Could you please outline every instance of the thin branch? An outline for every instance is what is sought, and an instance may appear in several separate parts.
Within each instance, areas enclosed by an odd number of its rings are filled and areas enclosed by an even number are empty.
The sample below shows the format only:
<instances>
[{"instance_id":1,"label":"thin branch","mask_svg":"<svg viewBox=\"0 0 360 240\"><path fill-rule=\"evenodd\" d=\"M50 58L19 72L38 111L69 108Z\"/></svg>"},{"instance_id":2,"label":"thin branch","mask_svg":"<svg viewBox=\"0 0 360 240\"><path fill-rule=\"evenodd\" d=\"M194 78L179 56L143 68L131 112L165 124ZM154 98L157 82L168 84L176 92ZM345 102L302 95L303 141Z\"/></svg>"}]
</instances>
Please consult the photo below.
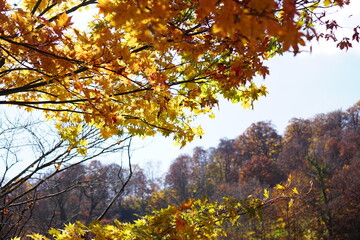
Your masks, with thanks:
<instances>
[{"instance_id":1,"label":"thin branch","mask_svg":"<svg viewBox=\"0 0 360 240\"><path fill-rule=\"evenodd\" d=\"M105 215L109 210L111 207L115 202L121 195L125 190L125 188L129 182L133 174L131 162L131 156L130 152L131 142L132 139L130 137L127 150L128 160L129 170L129 174L126 180L123 184L119 192L115 195L107 206L103 211L97 218L97 220L99 220L103 219Z\"/></svg>"},{"instance_id":2,"label":"thin branch","mask_svg":"<svg viewBox=\"0 0 360 240\"><path fill-rule=\"evenodd\" d=\"M24 176L27 171L33 167L31 166L36 165L36 164L44 159L52 153L56 151L58 148L62 146L63 142L64 141L59 141L56 145L38 158L27 166L25 169L8 181L3 187L1 187L2 193L1 191L0 198L1 198L8 194L10 192L17 188L33 176L38 170L43 169L38 167L32 172L28 175ZM3 191L3 189L8 189L7 191Z\"/></svg>"},{"instance_id":3,"label":"thin branch","mask_svg":"<svg viewBox=\"0 0 360 240\"><path fill-rule=\"evenodd\" d=\"M39 17L43 16L43 15L49 11L55 6L57 5L57 1L54 1L54 2L43 10L38 16ZM44 26L43 24L42 27Z\"/></svg>"},{"instance_id":4,"label":"thin branch","mask_svg":"<svg viewBox=\"0 0 360 240\"><path fill-rule=\"evenodd\" d=\"M57 55L53 53L44 51L31 46L25 43L23 43L17 42L2 36L0 36L0 39L9 43L29 49L44 55L49 56L54 58L63 60L68 61L74 63L80 64L84 64L84 62L78 60L70 59L66 57L62 57Z\"/></svg>"},{"instance_id":5,"label":"thin branch","mask_svg":"<svg viewBox=\"0 0 360 240\"><path fill-rule=\"evenodd\" d=\"M83 2L69 9L64 12L62 12L50 18L48 21L51 22L59 18L59 16L65 13L68 14L75 12L77 10L82 7L88 6L88 5L97 3L97 0L90 0L88 1L84 0ZM42 16L52 8L57 5L57 2L55 0L54 4L53 4L48 7L41 13L40 13L38 17L40 17ZM39 29L45 26L42 24L40 24L40 25L35 28L37 29Z\"/></svg>"},{"instance_id":6,"label":"thin branch","mask_svg":"<svg viewBox=\"0 0 360 240\"><path fill-rule=\"evenodd\" d=\"M31 12L31 13L33 16L40 5L42 1L43 0L38 0L33 8Z\"/></svg>"},{"instance_id":7,"label":"thin branch","mask_svg":"<svg viewBox=\"0 0 360 240\"><path fill-rule=\"evenodd\" d=\"M54 82L51 80L49 81L32 84L30 84L19 87L9 89L5 89L0 91L0 96L4 96L16 93L30 91L28 90L32 89L45 86ZM0 104L9 104L5 102L7 101L1 101ZM13 101L16 102L18 101ZM11 102L10 104L12 104Z\"/></svg>"}]
</instances>

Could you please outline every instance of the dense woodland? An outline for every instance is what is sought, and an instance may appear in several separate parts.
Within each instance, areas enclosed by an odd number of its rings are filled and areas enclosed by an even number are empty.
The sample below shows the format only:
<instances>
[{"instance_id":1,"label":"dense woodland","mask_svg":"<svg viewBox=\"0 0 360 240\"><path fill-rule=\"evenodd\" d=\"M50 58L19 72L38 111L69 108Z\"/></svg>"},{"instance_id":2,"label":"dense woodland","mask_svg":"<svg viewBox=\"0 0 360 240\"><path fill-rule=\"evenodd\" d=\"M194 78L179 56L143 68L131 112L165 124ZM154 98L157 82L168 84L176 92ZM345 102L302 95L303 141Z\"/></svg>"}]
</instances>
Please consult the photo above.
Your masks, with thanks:
<instances>
[{"instance_id":1,"label":"dense woodland","mask_svg":"<svg viewBox=\"0 0 360 240\"><path fill-rule=\"evenodd\" d=\"M297 192L299 197L290 201L280 199L260 210L261 214L256 217L241 216L234 226L225 227L228 236L223 239L358 239L360 235L360 177L359 173L360 163L360 101L346 111L339 110L325 114L319 114L310 119L292 118L282 136L269 121L257 122L248 127L246 131L234 139L221 139L217 147L206 149L197 146L191 155L180 155L174 160L163 178L153 178L151 173L157 169L143 169L137 166L132 167L132 177L119 198L106 214L103 223L110 223L115 219L124 222L131 222L160 208L165 208L169 205L179 205L189 199L207 199L214 202L221 202L224 196L231 196L237 199L244 199L250 195L262 198L265 191L274 192L277 184L291 181L292 190ZM94 160L88 164L80 164L58 174L39 186L34 194L24 196L18 202L31 198L33 195L44 196L56 193L52 197L38 200L34 204L21 205L1 214L1 238L35 232L46 234L50 227L61 228L64 223L79 221L88 224L101 214L109 201L119 192L118 183L126 180L130 170L116 164L106 165L100 161ZM36 181L32 180L24 185L37 185ZM6 201L12 197L7 196L0 201Z\"/></svg>"},{"instance_id":2,"label":"dense woodland","mask_svg":"<svg viewBox=\"0 0 360 240\"><path fill-rule=\"evenodd\" d=\"M313 40L326 40L334 43L334 48L348 50L360 41L360 26L339 26L333 13L352 6L349 0L184 0L0 0L0 106L12 106L30 112L13 119L6 113L0 115L0 240L30 238L34 240L125 239L254 239L359 239L359 119L359 102L348 110L319 115L311 119L292 119L282 136L270 122L256 122L235 139L222 139L217 147L209 149L195 148L192 154L177 157L163 178L152 178L154 170L131 165L130 149L132 136L143 137L159 135L172 138L182 146L203 135L202 127L194 126L194 120L202 114L211 117L221 98L250 108L256 100L267 94L267 88L255 79L271 74L266 61L272 57L289 53L296 55L311 49ZM103 159L113 157L117 164L105 165ZM26 115L32 116L33 120L22 119ZM37 116L41 111L43 118Z\"/></svg>"}]
</instances>

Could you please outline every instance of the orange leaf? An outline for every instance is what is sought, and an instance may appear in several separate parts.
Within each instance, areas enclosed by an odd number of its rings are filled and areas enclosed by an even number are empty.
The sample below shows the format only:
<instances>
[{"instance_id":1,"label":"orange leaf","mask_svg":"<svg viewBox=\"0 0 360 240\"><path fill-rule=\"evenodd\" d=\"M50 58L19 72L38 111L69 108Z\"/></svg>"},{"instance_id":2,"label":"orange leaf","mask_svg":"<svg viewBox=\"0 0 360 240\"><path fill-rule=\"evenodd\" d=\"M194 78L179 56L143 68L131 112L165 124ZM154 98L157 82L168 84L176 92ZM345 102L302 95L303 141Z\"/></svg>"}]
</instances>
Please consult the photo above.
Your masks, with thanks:
<instances>
[{"instance_id":1,"label":"orange leaf","mask_svg":"<svg viewBox=\"0 0 360 240\"><path fill-rule=\"evenodd\" d=\"M183 201L181 205L181 210L186 210L190 208L191 208L191 207L194 202L194 201L193 199L189 199L187 202Z\"/></svg>"},{"instance_id":2,"label":"orange leaf","mask_svg":"<svg viewBox=\"0 0 360 240\"><path fill-rule=\"evenodd\" d=\"M178 220L177 218L175 222L176 224L176 229L179 230L184 230L188 224L187 223L184 219L180 218L178 218Z\"/></svg>"}]
</instances>

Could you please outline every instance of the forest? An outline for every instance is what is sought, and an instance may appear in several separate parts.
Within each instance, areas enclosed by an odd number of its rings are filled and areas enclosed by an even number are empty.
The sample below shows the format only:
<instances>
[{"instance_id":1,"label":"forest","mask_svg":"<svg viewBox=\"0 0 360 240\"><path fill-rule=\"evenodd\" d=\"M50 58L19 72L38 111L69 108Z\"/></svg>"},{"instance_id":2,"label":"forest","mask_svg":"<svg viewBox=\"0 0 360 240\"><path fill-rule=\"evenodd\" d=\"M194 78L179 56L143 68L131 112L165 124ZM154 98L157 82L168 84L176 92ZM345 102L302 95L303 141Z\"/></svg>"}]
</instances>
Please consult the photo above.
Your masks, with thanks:
<instances>
[{"instance_id":1,"label":"forest","mask_svg":"<svg viewBox=\"0 0 360 240\"><path fill-rule=\"evenodd\" d=\"M155 168L134 165L131 157L132 139L159 136L172 139L181 147L204 135L203 128L195 123L200 116L213 117L223 99L248 109L254 107L254 102L269 93L265 80L270 74L269 59L289 54L296 56L304 52L312 52L313 42L331 42L334 49L347 51L360 42L360 25L342 26L334 14L352 6L349 0L53 0L0 0L0 239L64 240L169 239L359 239L359 102L345 111L340 110L308 119L292 119L283 134L279 134L271 122L256 122L234 139L221 139L218 146L209 149L195 148L192 154L178 156L163 177L157 177ZM113 158L113 164L106 165L104 159Z\"/></svg>"},{"instance_id":2,"label":"forest","mask_svg":"<svg viewBox=\"0 0 360 240\"><path fill-rule=\"evenodd\" d=\"M270 121L257 122L248 127L246 131L234 139L221 139L216 147L205 149L198 147L194 148L192 155L181 155L174 159L166 174L160 178L153 178L156 169L143 169L138 166L132 166L133 175L122 193L102 220L100 224L112 224L114 218L123 223L133 223L147 215L155 214L160 209L167 209L168 205L183 206L192 201L219 202L228 201L224 197L237 199L258 198L272 198L274 201L261 207L258 215L240 214L235 224L223 224L222 229L226 234L219 234L216 239L356 239L360 237L360 211L359 207L360 189L360 177L358 170L360 166L360 101L345 111L339 110L324 114L319 114L310 119L293 118L289 122L284 133L280 135ZM29 208L28 204L20 204L9 212L1 215L1 239L5 239L9 236L22 235L34 232L46 235L50 228L62 228L64 223L74 223L78 221L85 224L89 224L100 215L108 203L118 191L117 182L126 180L130 170L116 164L106 165L95 159L87 164L80 164L50 178L33 193L24 195L15 202L20 203L28 199L35 199L34 195L43 196L55 194L48 198L39 199ZM25 183L24 186L39 184L33 180ZM2 202L12 198L11 195L1 199ZM274 199L282 194L286 197ZM13 195L19 194L14 190Z\"/></svg>"}]
</instances>

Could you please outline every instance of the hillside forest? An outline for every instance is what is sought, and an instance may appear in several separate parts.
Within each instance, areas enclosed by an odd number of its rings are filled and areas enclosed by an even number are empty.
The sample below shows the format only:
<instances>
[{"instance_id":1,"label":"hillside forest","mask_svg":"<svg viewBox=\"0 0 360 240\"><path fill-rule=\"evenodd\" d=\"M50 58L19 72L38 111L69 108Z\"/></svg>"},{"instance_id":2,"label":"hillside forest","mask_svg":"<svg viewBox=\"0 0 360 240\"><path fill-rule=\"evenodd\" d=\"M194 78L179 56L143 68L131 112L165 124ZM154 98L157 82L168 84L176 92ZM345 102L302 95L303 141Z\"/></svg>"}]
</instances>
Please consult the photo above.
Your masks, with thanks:
<instances>
[{"instance_id":1,"label":"hillside forest","mask_svg":"<svg viewBox=\"0 0 360 240\"><path fill-rule=\"evenodd\" d=\"M279 134L274 125L269 121L255 122L235 139L220 139L218 146L207 149L195 147L192 154L183 154L174 159L170 167L162 178L154 177L157 170L149 166L145 169L135 165L128 169L116 164L107 165L96 159L87 164L80 164L47 179L46 184L41 184L34 193L24 194L17 202L41 196L51 195L50 198L39 199L33 204L20 204L9 211L1 213L1 239L29 234L34 232L47 235L50 228L63 228L65 223L81 222L88 225L106 208L106 204L118 193L117 182L125 181L131 169L132 176L121 195L101 220L101 224L111 224L115 218L122 223L132 223L160 209L166 209L169 205L176 206L199 199L206 202L223 202L225 196L236 199L244 199L253 197L264 198L282 190L286 184L291 186L290 190L299 197L289 199L285 197L277 200L261 208L259 213L252 217L245 214L236 219L236 224L223 224L223 230L226 234L219 235L216 239L360 239L360 174L360 127L359 123L360 101L345 111L339 110L324 114L319 114L309 119L294 118L290 120L283 134ZM36 185L40 183L32 180L23 185ZM13 196L7 196L0 201L6 201Z\"/></svg>"},{"instance_id":2,"label":"hillside forest","mask_svg":"<svg viewBox=\"0 0 360 240\"><path fill-rule=\"evenodd\" d=\"M359 123L360 101L346 111L340 110L308 119L292 119L282 134L268 121L254 123L234 139L221 139L217 147L206 149L197 146L191 154L183 154L174 159L164 176L158 177L156 166L135 165L131 155L133 137L144 138L158 136L169 137L182 147L204 134L202 127L194 125L199 116L213 117L221 99L250 108L259 98L267 95L269 89L257 79L270 76L269 59L276 56L312 51L313 41L329 41L337 49L347 51L360 42L360 26L356 23L344 27L334 14L346 8L357 9L349 0L85 0L0 0L0 240L68 240L223 239L360 239L359 178L360 150ZM109 166L104 160L113 160Z\"/></svg>"}]
</instances>

